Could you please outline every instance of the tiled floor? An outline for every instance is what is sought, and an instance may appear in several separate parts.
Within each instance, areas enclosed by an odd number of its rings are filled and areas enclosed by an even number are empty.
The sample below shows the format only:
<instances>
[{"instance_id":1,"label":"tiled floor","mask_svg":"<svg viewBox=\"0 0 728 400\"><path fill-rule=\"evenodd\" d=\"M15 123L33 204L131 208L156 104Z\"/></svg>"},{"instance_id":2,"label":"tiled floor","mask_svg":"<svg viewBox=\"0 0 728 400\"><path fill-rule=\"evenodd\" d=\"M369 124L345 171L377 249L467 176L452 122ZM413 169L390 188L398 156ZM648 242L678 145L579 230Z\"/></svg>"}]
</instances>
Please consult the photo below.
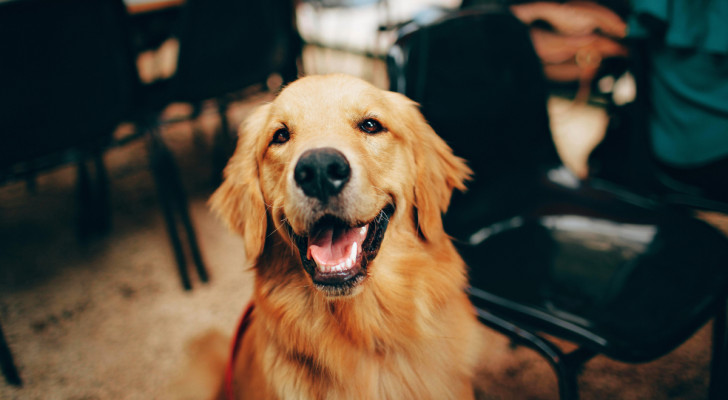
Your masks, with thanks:
<instances>
[{"instance_id":1,"label":"tiled floor","mask_svg":"<svg viewBox=\"0 0 728 400\"><path fill-rule=\"evenodd\" d=\"M137 142L109 152L105 158L110 172L113 206L113 231L107 236L80 243L74 235L75 198L75 168L63 167L39 178L36 192L29 193L22 182L0 187L0 319L26 385L16 389L0 381L0 398L11 400L167 399L165 389L184 359L185 342L213 327L230 334L251 292L251 275L244 263L241 240L226 231L207 209L206 200L214 188L209 183L211 134L218 122L215 113L205 113L198 122L204 134L196 139L190 122L170 126L164 133L179 162L190 195L192 216L212 279L208 285L193 281L194 291L184 292L181 288L148 168L144 142ZM709 355L709 332L706 327L670 357L642 366L625 366L600 357L588 363L581 380L585 399L704 399ZM493 399L556 399L556 387L550 368L534 354L524 348L512 348L505 339L493 334L490 368L480 378L492 388ZM599 138L599 111L575 112L569 120L578 127L560 138L562 153L575 170L583 169L584 154ZM308 49L305 63L316 72L342 71L359 74L381 86L387 86L382 64L335 52L316 52ZM233 106L229 114L233 121L241 121L255 105L269 99L268 95L259 95ZM583 134L591 127L591 136Z\"/></svg>"}]
</instances>

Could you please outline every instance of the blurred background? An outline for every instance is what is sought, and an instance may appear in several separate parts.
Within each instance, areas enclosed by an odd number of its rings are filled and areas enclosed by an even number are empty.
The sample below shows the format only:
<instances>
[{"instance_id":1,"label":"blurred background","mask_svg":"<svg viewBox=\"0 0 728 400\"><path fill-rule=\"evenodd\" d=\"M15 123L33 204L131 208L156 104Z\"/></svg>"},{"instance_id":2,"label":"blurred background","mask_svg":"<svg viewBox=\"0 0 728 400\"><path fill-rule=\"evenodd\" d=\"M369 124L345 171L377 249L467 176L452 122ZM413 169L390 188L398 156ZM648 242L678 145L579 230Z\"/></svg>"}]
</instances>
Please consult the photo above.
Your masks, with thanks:
<instances>
[{"instance_id":1,"label":"blurred background","mask_svg":"<svg viewBox=\"0 0 728 400\"><path fill-rule=\"evenodd\" d=\"M456 13L479 8L517 6L525 2L438 0L269 0L0 0L0 185L0 324L7 353L2 353L5 380L0 380L1 399L165 399L167 388L186 360L186 343L212 328L230 335L253 289L241 239L225 229L205 204L220 181L221 171L233 148L237 126L258 105L271 100L283 84L303 75L341 72L358 76L383 89L398 89L391 79L392 45L413 30ZM589 155L602 141L618 110L636 99L637 83L627 64L624 38L630 6L627 1L601 1L610 14L600 14L586 34L600 33L599 61L593 64L593 54L575 56L568 46L583 47L583 39L568 39L554 55L546 38L531 33L548 81L549 128L561 160L576 179L587 179L595 166ZM708 324L668 355L646 364L623 364L600 355L587 363L579 381L584 399L707 399L711 352L711 330ZM480 377L496 399L558 399L558 386L550 366L534 352L494 333L490 369ZM727 232L725 208L700 207L690 213ZM509 9L526 25L533 23L528 9ZM559 58L584 62L558 71ZM575 21L591 12L580 8L565 20ZM624 162L631 153L626 150L615 158ZM575 345L555 338L567 350ZM548 31L558 31L559 22L552 22Z\"/></svg>"}]
</instances>

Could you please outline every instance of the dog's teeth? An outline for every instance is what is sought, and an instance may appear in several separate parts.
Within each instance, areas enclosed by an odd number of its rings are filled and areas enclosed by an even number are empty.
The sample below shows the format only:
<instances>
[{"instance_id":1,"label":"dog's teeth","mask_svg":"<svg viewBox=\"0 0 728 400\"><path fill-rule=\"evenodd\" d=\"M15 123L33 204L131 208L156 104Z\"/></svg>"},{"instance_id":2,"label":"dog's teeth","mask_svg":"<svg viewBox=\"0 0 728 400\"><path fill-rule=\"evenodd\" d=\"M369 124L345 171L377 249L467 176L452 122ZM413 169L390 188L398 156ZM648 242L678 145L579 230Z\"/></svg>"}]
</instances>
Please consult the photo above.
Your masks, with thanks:
<instances>
[{"instance_id":1,"label":"dog's teeth","mask_svg":"<svg viewBox=\"0 0 728 400\"><path fill-rule=\"evenodd\" d=\"M361 236L365 236L365 235L367 231L367 227L366 225L364 226L360 229L360 234Z\"/></svg>"},{"instance_id":2,"label":"dog's teeth","mask_svg":"<svg viewBox=\"0 0 728 400\"><path fill-rule=\"evenodd\" d=\"M354 260L356 257L358 249L358 245L357 242L354 242L350 250L349 258L350 260Z\"/></svg>"},{"instance_id":3,"label":"dog's teeth","mask_svg":"<svg viewBox=\"0 0 728 400\"><path fill-rule=\"evenodd\" d=\"M334 272L341 272L349 270L354 266L358 252L359 247L357 242L354 242L350 248L348 257L346 259L335 265L319 265L317 261L317 265L319 272L326 274Z\"/></svg>"}]
</instances>

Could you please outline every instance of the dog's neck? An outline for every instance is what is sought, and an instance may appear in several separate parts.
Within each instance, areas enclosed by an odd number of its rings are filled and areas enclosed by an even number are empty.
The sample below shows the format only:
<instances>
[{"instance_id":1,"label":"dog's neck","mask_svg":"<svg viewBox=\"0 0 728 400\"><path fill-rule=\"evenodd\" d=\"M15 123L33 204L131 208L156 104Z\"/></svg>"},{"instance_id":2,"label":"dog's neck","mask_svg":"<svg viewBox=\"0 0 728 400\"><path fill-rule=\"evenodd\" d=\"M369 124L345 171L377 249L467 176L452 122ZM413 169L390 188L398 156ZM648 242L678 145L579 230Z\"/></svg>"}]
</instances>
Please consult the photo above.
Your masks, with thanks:
<instances>
[{"instance_id":1,"label":"dog's neck","mask_svg":"<svg viewBox=\"0 0 728 400\"><path fill-rule=\"evenodd\" d=\"M315 392L312 388L329 393L329 398L463 398L462 394L453 394L453 382L470 382L469 372L475 363L475 356L469 355L474 342L473 325L477 324L464 291L466 281L464 264L449 240L438 242L426 242L409 232L403 236L393 230L388 233L377 257L368 267L369 275L356 295L344 298L328 298L317 290L303 268L297 251L281 239L266 241L271 244L263 251L256 267L255 308L251 328L255 350L267 379L281 387L289 387L296 393ZM445 381L421 380L421 376L441 376Z\"/></svg>"},{"instance_id":2,"label":"dog's neck","mask_svg":"<svg viewBox=\"0 0 728 400\"><path fill-rule=\"evenodd\" d=\"M358 294L341 298L327 297L316 289L302 266L297 250L281 239L269 240L256 266L256 284L254 301L261 317L267 318L267 328L285 335L286 339L281 345L295 347L314 338L304 337L311 332L310 326L320 327L319 331L338 330L338 337L348 337L350 344L368 352L383 352L385 344L394 347L416 342L429 331L428 327L436 313L446 309L443 305L453 297L462 296L466 281L463 263L449 240L438 243L428 243L409 235L399 235L393 231L382 248L379 255L368 267L369 276ZM435 278L424 279L424 274L439 275ZM421 302L423 295L436 301ZM410 251L387 251L404 247ZM427 287L431 282L437 282L437 288ZM436 250L425 248L434 245ZM434 260L432 254L438 255Z\"/></svg>"}]
</instances>

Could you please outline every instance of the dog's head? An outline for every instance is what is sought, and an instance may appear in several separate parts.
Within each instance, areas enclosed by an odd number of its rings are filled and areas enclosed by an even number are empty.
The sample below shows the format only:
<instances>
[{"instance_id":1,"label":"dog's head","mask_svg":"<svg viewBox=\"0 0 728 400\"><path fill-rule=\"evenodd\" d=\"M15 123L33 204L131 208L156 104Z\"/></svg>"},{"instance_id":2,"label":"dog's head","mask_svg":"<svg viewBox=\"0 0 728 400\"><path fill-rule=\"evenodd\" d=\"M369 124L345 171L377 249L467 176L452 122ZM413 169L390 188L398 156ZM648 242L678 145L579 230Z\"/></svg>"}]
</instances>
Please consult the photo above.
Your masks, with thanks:
<instances>
[{"instance_id":1,"label":"dog's head","mask_svg":"<svg viewBox=\"0 0 728 400\"><path fill-rule=\"evenodd\" d=\"M378 89L359 79L342 75L304 77L286 87L274 101L259 108L243 123L237 148L226 169L224 182L211 199L211 204L232 229L243 236L247 258L257 261L273 234L281 236L282 243L297 250L301 265L317 290L331 297L353 295L366 279L381 246L386 246L389 237L386 233L390 225L402 224L399 230L422 241L444 241L450 239L443 233L441 214L447 209L453 188L463 189L470 170L435 133L425 121L414 102L399 94Z\"/></svg>"}]
</instances>

